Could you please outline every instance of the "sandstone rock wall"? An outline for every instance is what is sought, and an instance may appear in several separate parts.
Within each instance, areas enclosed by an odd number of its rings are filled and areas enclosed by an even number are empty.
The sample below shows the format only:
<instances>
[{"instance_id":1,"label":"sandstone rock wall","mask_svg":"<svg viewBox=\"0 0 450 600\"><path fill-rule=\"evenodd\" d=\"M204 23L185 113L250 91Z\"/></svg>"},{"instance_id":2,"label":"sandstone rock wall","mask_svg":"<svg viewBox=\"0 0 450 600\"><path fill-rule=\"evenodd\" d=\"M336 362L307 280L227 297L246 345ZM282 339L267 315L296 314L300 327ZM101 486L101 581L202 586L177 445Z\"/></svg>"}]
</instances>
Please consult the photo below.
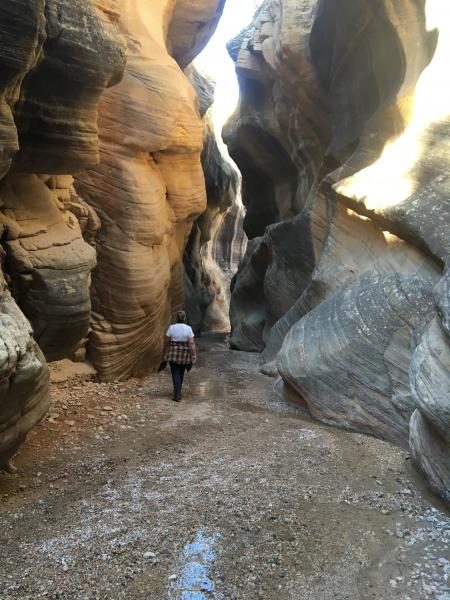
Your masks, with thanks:
<instances>
[{"instance_id":1,"label":"sandstone rock wall","mask_svg":"<svg viewBox=\"0 0 450 600\"><path fill-rule=\"evenodd\" d=\"M231 295L232 343L237 348L264 350L265 372L282 375L277 386L317 418L339 426L366 432L411 446L415 460L437 492L450 501L449 391L448 367L444 368L450 350L448 261L449 245L450 82L446 62L450 48L450 20L445 2L426 1L310 0L302 3L292 0L266 0L257 11L253 24L229 45L240 80L241 96L239 108L225 130L226 141L243 174L243 196L247 211L245 230L251 239Z\"/></svg>"},{"instance_id":2,"label":"sandstone rock wall","mask_svg":"<svg viewBox=\"0 0 450 600\"><path fill-rule=\"evenodd\" d=\"M0 410L0 468L4 466L15 453L27 434L44 416L50 406L49 385L49 374L47 364L41 350L33 339L31 326L11 296L2 277L1 285L0 312L1 365Z\"/></svg>"},{"instance_id":3,"label":"sandstone rock wall","mask_svg":"<svg viewBox=\"0 0 450 600\"><path fill-rule=\"evenodd\" d=\"M48 360L57 360L71 355L89 330L91 304L89 293L91 271L95 264L95 250L84 241L78 220L68 208L71 195L69 178L13 173L0 183L0 195L2 202L0 221L4 225L3 246L5 253L5 269L13 296L32 325L35 338Z\"/></svg>"},{"instance_id":4,"label":"sandstone rock wall","mask_svg":"<svg viewBox=\"0 0 450 600\"><path fill-rule=\"evenodd\" d=\"M101 376L112 379L148 370L159 357L161 338L172 312L183 304L182 256L193 222L205 208L206 196L200 155L204 141L196 93L171 55L184 67L207 41L219 19L223 2L212 0L194 4L180 0L161 0L153 3L122 0L5 0L0 9L0 221L2 229L2 266L5 277L2 295L3 326L0 332L5 352L0 375L4 384L0 406L0 466L9 458L30 428L43 416L49 403L46 359L50 361L77 354L82 359L86 346ZM99 99L104 91L120 83L127 59L127 68L122 83Z\"/></svg>"},{"instance_id":5,"label":"sandstone rock wall","mask_svg":"<svg viewBox=\"0 0 450 600\"><path fill-rule=\"evenodd\" d=\"M117 24L126 41L127 66L122 83L103 94L99 112L100 146L101 164L76 178L76 188L80 195L97 213L102 223L97 238L97 266L92 277L92 327L87 354L103 379L116 379L144 373L158 364L164 333L173 313L184 305L182 258L194 222L206 208L205 182L200 158L203 146L203 130L196 92L179 66L184 67L201 48L217 23L222 4L219 0L211 0L198 3L168 0L153 2L120 0ZM179 31L184 18L187 24L182 37Z\"/></svg>"},{"instance_id":6,"label":"sandstone rock wall","mask_svg":"<svg viewBox=\"0 0 450 600\"><path fill-rule=\"evenodd\" d=\"M0 401L0 467L8 460L29 431L44 415L49 405L48 372L45 358L52 360L70 355L88 334L90 317L90 273L95 263L95 250L83 237L83 231L91 244L97 224L95 216L75 193L70 174L98 163L97 108L101 93L120 79L124 65L124 54L121 42L111 22L111 4L100 4L98 9L88 0L73 3L68 0L4 0L0 8L0 213L2 237L1 318L0 336L3 355L0 370L2 386Z\"/></svg>"},{"instance_id":7,"label":"sandstone rock wall","mask_svg":"<svg viewBox=\"0 0 450 600\"><path fill-rule=\"evenodd\" d=\"M214 100L214 83L194 68L190 67L187 74L198 95L200 102L200 114L203 120L204 138L201 159L205 179L207 200L206 209L194 223L184 255L185 304L190 324L198 334L204 331L229 331L229 291L233 267L229 261L216 262L214 252L228 253L232 250L239 252L238 244L234 238L236 228L242 233L242 225L237 207L239 200L239 174L229 159L220 148L212 118L212 107Z\"/></svg>"},{"instance_id":8,"label":"sandstone rock wall","mask_svg":"<svg viewBox=\"0 0 450 600\"><path fill-rule=\"evenodd\" d=\"M170 53L182 68L187 67L206 45L219 22L226 0L176 0L169 27L169 45Z\"/></svg>"}]
</instances>

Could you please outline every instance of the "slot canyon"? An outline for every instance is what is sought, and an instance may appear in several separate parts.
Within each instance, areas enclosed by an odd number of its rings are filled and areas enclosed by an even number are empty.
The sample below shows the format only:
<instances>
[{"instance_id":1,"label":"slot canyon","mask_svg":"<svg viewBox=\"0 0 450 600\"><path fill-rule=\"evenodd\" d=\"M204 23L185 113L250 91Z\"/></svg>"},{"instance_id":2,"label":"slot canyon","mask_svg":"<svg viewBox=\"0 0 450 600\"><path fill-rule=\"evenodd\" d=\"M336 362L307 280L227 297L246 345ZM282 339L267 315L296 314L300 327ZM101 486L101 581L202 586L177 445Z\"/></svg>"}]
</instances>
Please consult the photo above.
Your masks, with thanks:
<instances>
[{"instance_id":1,"label":"slot canyon","mask_svg":"<svg viewBox=\"0 0 450 600\"><path fill-rule=\"evenodd\" d=\"M450 69L450 7L447 0L2 0L0 7L0 245L1 268L0 371L0 600L105 599L450 600ZM199 360L186 375L182 402L173 402L170 369L163 363L168 326L180 319L183 310L195 335Z\"/></svg>"}]
</instances>

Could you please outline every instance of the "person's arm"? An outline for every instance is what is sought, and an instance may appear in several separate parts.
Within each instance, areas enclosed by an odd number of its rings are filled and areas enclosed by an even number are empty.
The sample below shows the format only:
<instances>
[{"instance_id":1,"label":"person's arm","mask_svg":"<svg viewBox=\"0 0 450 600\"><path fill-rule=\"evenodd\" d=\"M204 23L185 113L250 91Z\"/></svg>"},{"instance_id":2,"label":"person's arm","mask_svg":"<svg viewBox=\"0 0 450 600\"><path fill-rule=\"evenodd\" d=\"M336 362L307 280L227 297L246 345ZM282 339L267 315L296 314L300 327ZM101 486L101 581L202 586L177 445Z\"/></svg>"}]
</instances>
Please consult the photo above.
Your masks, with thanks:
<instances>
[{"instance_id":1,"label":"person's arm","mask_svg":"<svg viewBox=\"0 0 450 600\"><path fill-rule=\"evenodd\" d=\"M196 351L195 338L193 337L191 337L189 342L190 344L191 356L192 360L192 364L195 364L197 360L197 355Z\"/></svg>"},{"instance_id":2,"label":"person's arm","mask_svg":"<svg viewBox=\"0 0 450 600\"><path fill-rule=\"evenodd\" d=\"M162 356L162 360L166 360L171 339L171 337L167 335L166 335L164 339L164 342Z\"/></svg>"}]
</instances>

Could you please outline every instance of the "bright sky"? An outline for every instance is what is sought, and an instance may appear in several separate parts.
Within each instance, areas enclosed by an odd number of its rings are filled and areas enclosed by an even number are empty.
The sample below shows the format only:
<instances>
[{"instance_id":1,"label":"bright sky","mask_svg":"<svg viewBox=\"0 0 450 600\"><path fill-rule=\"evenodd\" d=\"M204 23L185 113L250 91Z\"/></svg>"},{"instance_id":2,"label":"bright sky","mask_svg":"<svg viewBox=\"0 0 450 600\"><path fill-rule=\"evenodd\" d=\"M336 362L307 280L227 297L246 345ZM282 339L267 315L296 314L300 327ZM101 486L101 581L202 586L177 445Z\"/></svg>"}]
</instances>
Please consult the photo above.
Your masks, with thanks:
<instances>
[{"instance_id":1,"label":"bright sky","mask_svg":"<svg viewBox=\"0 0 450 600\"><path fill-rule=\"evenodd\" d=\"M238 100L239 92L233 63L226 50L226 43L236 35L251 22L254 13L261 0L227 0L222 18L215 34L205 49L195 61L196 66L201 70L211 75L217 81L214 111L214 120L219 131L226 120L234 110Z\"/></svg>"}]
</instances>

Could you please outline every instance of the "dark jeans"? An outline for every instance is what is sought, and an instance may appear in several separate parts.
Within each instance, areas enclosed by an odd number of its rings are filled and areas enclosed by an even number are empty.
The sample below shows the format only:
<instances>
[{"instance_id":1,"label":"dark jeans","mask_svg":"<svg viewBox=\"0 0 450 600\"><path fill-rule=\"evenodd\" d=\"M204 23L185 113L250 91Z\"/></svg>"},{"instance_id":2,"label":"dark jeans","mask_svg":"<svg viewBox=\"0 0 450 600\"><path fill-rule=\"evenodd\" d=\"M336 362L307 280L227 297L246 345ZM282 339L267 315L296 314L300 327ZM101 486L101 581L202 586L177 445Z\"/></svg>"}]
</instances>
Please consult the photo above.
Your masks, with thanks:
<instances>
[{"instance_id":1,"label":"dark jeans","mask_svg":"<svg viewBox=\"0 0 450 600\"><path fill-rule=\"evenodd\" d=\"M177 398L181 397L182 387L185 372L186 368L186 365L182 365L170 362L170 367L172 376L174 391L174 397Z\"/></svg>"}]
</instances>

